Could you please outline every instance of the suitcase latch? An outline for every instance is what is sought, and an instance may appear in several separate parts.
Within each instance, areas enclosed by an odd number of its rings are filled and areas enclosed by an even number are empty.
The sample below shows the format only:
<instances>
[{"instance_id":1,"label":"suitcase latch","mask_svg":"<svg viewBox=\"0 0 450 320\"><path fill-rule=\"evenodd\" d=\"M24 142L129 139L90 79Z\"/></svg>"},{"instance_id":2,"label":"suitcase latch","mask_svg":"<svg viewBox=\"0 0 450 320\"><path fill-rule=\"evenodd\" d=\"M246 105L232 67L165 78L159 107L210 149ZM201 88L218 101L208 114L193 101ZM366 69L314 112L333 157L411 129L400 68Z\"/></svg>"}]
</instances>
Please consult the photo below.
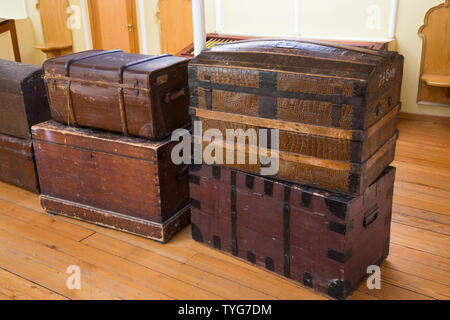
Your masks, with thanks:
<instances>
[{"instance_id":1,"label":"suitcase latch","mask_svg":"<svg viewBox=\"0 0 450 320\"><path fill-rule=\"evenodd\" d=\"M140 81L136 80L134 82L134 90L135 96L138 96L139 94L139 82Z\"/></svg>"}]
</instances>

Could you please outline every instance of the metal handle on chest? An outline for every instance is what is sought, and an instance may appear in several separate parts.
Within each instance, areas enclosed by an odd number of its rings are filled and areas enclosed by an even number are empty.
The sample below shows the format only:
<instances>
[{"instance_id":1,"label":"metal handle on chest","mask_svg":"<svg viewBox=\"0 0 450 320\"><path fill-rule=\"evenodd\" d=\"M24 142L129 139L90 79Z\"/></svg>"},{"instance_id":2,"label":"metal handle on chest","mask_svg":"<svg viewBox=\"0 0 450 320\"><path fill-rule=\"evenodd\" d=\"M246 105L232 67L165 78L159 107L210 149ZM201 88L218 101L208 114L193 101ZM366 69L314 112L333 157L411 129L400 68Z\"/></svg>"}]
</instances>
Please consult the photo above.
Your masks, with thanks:
<instances>
[{"instance_id":1,"label":"metal handle on chest","mask_svg":"<svg viewBox=\"0 0 450 320\"><path fill-rule=\"evenodd\" d=\"M378 216L379 208L378 210L378 207L374 209L368 212L370 213L364 216L363 223L363 227L366 228L375 222Z\"/></svg>"},{"instance_id":2,"label":"metal handle on chest","mask_svg":"<svg viewBox=\"0 0 450 320\"><path fill-rule=\"evenodd\" d=\"M179 98L186 96L187 92L187 88L183 88L176 91L167 93L164 97L164 102L167 104Z\"/></svg>"}]
</instances>

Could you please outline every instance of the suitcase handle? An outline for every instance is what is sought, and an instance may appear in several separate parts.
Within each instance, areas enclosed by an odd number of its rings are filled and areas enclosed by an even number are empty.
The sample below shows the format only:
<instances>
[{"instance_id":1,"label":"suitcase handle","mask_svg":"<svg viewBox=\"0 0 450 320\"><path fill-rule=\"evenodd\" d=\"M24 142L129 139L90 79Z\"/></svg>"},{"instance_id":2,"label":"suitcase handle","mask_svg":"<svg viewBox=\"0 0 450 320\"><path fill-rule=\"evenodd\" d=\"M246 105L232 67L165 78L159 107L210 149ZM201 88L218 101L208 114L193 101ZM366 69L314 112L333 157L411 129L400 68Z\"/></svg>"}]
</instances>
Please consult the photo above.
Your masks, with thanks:
<instances>
[{"instance_id":1,"label":"suitcase handle","mask_svg":"<svg viewBox=\"0 0 450 320\"><path fill-rule=\"evenodd\" d=\"M179 98L186 96L187 89L185 88L183 88L176 91L168 93L164 96L164 101L167 105L168 104Z\"/></svg>"},{"instance_id":2,"label":"suitcase handle","mask_svg":"<svg viewBox=\"0 0 450 320\"><path fill-rule=\"evenodd\" d=\"M377 207L368 214L364 216L363 223L363 227L366 228L375 222L378 216L378 211L379 211L378 207Z\"/></svg>"}]
</instances>

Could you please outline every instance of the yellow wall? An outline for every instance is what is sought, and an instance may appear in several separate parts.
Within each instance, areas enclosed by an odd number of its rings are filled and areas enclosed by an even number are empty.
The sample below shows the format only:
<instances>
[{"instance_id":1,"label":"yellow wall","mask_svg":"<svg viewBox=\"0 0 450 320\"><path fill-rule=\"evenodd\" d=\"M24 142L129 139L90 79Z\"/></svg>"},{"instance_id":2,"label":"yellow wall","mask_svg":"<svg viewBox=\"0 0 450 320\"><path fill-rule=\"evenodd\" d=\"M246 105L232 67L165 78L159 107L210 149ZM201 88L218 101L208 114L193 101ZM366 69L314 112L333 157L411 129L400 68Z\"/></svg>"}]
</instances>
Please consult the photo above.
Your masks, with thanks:
<instances>
[{"instance_id":1,"label":"yellow wall","mask_svg":"<svg viewBox=\"0 0 450 320\"><path fill-rule=\"evenodd\" d=\"M222 0L221 20L222 24L222 33L249 34L257 34L293 36L298 29L302 36L312 36L334 38L382 39L388 37L391 0L301 0L299 25L295 28L294 17L295 0ZM399 0L399 5L396 35L398 51L405 56L405 67L402 96L403 104L402 111L421 114L450 116L450 108L418 105L416 101L419 76L421 52L421 40L416 32L423 23L424 15L429 8L443 2L445 0ZM37 0L26 0L29 14L29 19L16 21L21 54L24 62L36 64L41 64L45 59L45 55L38 50L34 49L34 45L43 42L39 13L35 6ZM141 51L156 54L161 53L160 25L156 15L158 11L158 0L143 0L145 20L145 32L147 36L147 47L144 51L142 38L140 42ZM206 0L206 32L215 32L215 0ZM78 51L87 49L83 24L81 28L73 31L73 50ZM0 37L0 58L12 58L12 50L7 33ZM379 9L380 19L379 26L369 21L373 14ZM82 0L69 0L71 5L80 6ZM138 5L138 29L141 35L140 10Z\"/></svg>"},{"instance_id":2,"label":"yellow wall","mask_svg":"<svg viewBox=\"0 0 450 320\"><path fill-rule=\"evenodd\" d=\"M383 39L388 38L389 30L391 0L300 0L300 16L298 28L301 36L330 38ZM417 94L419 79L422 44L421 38L417 34L419 28L423 23L424 15L430 8L445 1L443 0L399 0L398 16L396 32L397 49L405 58L403 85L402 92L403 112L431 115L450 116L450 108L417 104ZM222 0L222 12L221 17L222 33L256 34L281 35L291 36L295 35L294 16L294 6L295 0L233 0ZM380 22L379 27L371 20L377 9L380 15ZM215 13L208 13L207 20L215 20ZM214 23L207 26L207 32L214 32Z\"/></svg>"},{"instance_id":3,"label":"yellow wall","mask_svg":"<svg viewBox=\"0 0 450 320\"><path fill-rule=\"evenodd\" d=\"M11 45L11 41L10 34L9 32L5 32L7 33L0 34L0 49L1 47L0 54L0 59L13 60L14 60L14 54L13 49Z\"/></svg>"},{"instance_id":4,"label":"yellow wall","mask_svg":"<svg viewBox=\"0 0 450 320\"><path fill-rule=\"evenodd\" d=\"M21 19L15 21L18 38L20 53L23 62L33 64L40 64L45 60L45 55L38 50L34 49L35 45L43 42L42 30L41 27L39 14L36 8L36 0L26 0L26 4L28 9L29 18L25 19ZM0 36L0 58L13 60L14 56L8 55L13 51L9 34L4 35Z\"/></svg>"},{"instance_id":5,"label":"yellow wall","mask_svg":"<svg viewBox=\"0 0 450 320\"><path fill-rule=\"evenodd\" d=\"M403 104L402 111L405 112L429 115L446 116L450 117L450 108L445 107L422 105L417 105L417 96L420 73L420 68L422 45L422 40L418 35L418 29L424 24L424 17L429 8L444 2L443 0L400 0L398 20L396 38L397 36L397 49L405 58L404 75L403 79L402 96Z\"/></svg>"},{"instance_id":6,"label":"yellow wall","mask_svg":"<svg viewBox=\"0 0 450 320\"><path fill-rule=\"evenodd\" d=\"M302 35L325 37L350 37L373 38L386 38L388 33L390 0L300 0L299 5L300 16L298 22L298 29ZM295 0L244 0L221 0L222 5L221 16L222 32L226 33L274 35L295 35ZM368 25L367 21L375 5L380 15L380 25ZM212 17L206 17L214 21L214 12ZM215 29L208 29L211 33ZM216 1L205 0L212 3Z\"/></svg>"}]
</instances>

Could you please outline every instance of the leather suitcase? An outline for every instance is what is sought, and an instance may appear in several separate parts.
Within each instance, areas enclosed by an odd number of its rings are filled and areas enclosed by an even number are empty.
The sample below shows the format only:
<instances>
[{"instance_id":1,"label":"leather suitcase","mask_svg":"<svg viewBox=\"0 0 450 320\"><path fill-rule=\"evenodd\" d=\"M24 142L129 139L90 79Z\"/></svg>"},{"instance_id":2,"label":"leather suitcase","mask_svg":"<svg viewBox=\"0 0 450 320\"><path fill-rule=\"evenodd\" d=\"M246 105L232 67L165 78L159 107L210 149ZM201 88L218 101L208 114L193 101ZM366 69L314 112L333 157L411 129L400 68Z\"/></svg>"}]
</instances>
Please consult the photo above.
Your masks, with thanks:
<instances>
[{"instance_id":1,"label":"leather suitcase","mask_svg":"<svg viewBox=\"0 0 450 320\"><path fill-rule=\"evenodd\" d=\"M44 83L42 79L42 69L37 66L14 62L0 59L0 133L20 138L29 139L31 138L30 126L50 119L50 112L48 106Z\"/></svg>"},{"instance_id":2,"label":"leather suitcase","mask_svg":"<svg viewBox=\"0 0 450 320\"><path fill-rule=\"evenodd\" d=\"M32 127L33 141L41 189L41 203L44 209L51 213L65 215L147 237L165 243L178 231L188 224L190 219L188 174L187 166L173 165L170 154L175 143L168 140L157 142L91 129L68 127L52 120Z\"/></svg>"},{"instance_id":3,"label":"leather suitcase","mask_svg":"<svg viewBox=\"0 0 450 320\"><path fill-rule=\"evenodd\" d=\"M174 129L187 125L190 121L188 111L189 99L187 69L188 59L168 55L152 56L124 53L120 50L105 51L91 50L46 60L44 64L45 83L47 88L51 112L53 120L72 126L89 127L156 140L160 140L170 135Z\"/></svg>"},{"instance_id":4,"label":"leather suitcase","mask_svg":"<svg viewBox=\"0 0 450 320\"><path fill-rule=\"evenodd\" d=\"M2 134L0 134L0 181L6 182L35 193L39 193L39 185L35 165L31 139L24 139Z\"/></svg>"},{"instance_id":5,"label":"leather suitcase","mask_svg":"<svg viewBox=\"0 0 450 320\"><path fill-rule=\"evenodd\" d=\"M400 107L400 93L403 70L403 57L397 53L319 43L281 40L254 40L221 45L204 51L189 63L189 80L193 120L201 120L203 132L212 128L219 129L225 138L226 129L256 129L279 129L279 143L280 169L277 178L353 195L362 193L394 158L398 114ZM231 166L238 169L260 174L261 166L258 162L255 166Z\"/></svg>"},{"instance_id":6,"label":"leather suitcase","mask_svg":"<svg viewBox=\"0 0 450 320\"><path fill-rule=\"evenodd\" d=\"M387 257L389 248L392 202L395 168L389 166L362 195L354 197L253 175L232 169L205 165L191 166L190 183L192 226L192 236L195 240L298 282L337 299L345 299L367 275L367 266L378 265Z\"/></svg>"}]
</instances>

